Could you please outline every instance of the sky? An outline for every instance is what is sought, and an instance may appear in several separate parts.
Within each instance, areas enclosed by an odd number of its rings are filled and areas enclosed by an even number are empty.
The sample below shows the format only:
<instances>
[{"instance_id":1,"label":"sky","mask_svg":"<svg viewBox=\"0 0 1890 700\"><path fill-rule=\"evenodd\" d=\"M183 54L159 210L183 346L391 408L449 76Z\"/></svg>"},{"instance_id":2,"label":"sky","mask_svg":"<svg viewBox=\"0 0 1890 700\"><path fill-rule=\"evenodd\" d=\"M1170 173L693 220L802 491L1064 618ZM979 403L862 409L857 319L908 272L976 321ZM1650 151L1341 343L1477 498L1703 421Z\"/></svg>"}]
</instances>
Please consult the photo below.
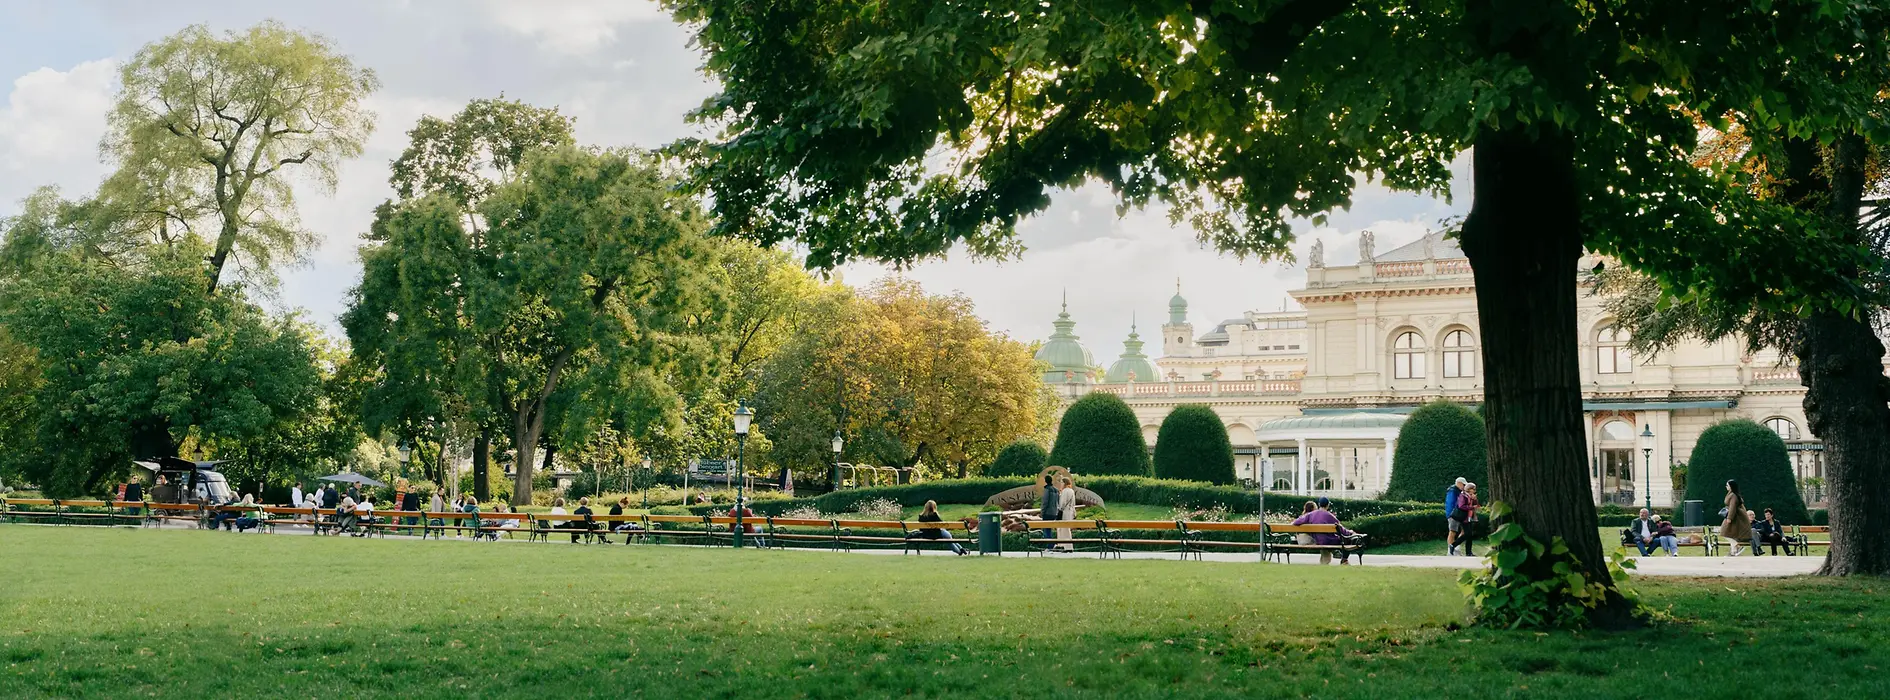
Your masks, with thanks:
<instances>
[{"instance_id":1,"label":"sky","mask_svg":"<svg viewBox=\"0 0 1890 700\"><path fill-rule=\"evenodd\" d=\"M356 249L376 204L388 198L387 165L406 145L406 131L423 115L450 116L471 99L502 95L572 114L581 144L655 147L681 137L711 135L686 120L687 112L716 91L684 29L650 3L633 0L327 0L323 2L0 0L0 172L0 218L18 213L20 200L39 187L53 184L69 197L90 193L108 170L97 154L121 63L145 44L198 22L217 30L240 29L267 19L326 36L357 63L375 70L383 86L368 101L379 122L363 156L346 164L332 193L305 185L297 190L300 220L322 240L303 265L287 271L270 303L339 332L336 320L360 274ZM1026 341L1047 337L1064 293L1084 343L1105 366L1119 354L1132 317L1145 329L1163 322L1178 280L1198 333L1249 310L1278 311L1305 278L1302 269L1278 262L1242 261L1201 245L1187 226L1172 226L1160 208L1117 216L1112 193L1095 185L1057 193L1049 209L1019 226L1025 253L1003 263L957 255L903 272L932 292L965 294L992 329ZM1373 230L1381 252L1411 241L1442 219L1468 211L1468 167L1459 163L1454 202L1362 185L1350 210L1335 213L1323 228L1300 222L1294 249L1302 258L1314 239L1325 239L1328 265L1355 262L1359 231ZM863 262L838 270L842 280L859 286L894 271Z\"/></svg>"}]
</instances>

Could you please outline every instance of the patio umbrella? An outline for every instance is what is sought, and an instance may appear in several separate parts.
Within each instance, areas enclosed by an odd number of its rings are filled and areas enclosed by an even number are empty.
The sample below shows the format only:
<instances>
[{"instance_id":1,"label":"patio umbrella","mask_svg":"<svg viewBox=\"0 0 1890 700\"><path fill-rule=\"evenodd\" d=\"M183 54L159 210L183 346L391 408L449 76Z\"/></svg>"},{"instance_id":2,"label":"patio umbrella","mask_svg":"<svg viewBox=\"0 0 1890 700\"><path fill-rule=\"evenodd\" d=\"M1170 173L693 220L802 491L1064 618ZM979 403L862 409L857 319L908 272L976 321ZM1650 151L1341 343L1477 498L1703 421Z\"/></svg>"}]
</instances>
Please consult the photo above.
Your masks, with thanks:
<instances>
[{"instance_id":1,"label":"patio umbrella","mask_svg":"<svg viewBox=\"0 0 1890 700\"><path fill-rule=\"evenodd\" d=\"M385 487L387 484L360 474L350 472L327 476L318 478L320 480L347 483L355 483L377 487Z\"/></svg>"}]
</instances>

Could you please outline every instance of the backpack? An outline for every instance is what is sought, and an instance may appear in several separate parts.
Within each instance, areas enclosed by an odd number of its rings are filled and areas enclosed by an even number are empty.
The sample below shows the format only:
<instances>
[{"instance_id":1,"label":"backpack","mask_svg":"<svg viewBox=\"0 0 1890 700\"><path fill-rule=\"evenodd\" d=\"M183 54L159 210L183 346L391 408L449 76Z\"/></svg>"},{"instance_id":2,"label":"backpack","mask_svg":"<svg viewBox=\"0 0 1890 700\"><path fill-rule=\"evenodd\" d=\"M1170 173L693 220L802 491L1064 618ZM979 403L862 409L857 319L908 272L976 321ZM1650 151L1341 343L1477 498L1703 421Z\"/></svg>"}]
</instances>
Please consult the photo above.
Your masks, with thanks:
<instances>
[{"instance_id":1,"label":"backpack","mask_svg":"<svg viewBox=\"0 0 1890 700\"><path fill-rule=\"evenodd\" d=\"M1457 511L1460 489L1454 484L1447 488L1445 508L1447 517L1454 517Z\"/></svg>"}]
</instances>

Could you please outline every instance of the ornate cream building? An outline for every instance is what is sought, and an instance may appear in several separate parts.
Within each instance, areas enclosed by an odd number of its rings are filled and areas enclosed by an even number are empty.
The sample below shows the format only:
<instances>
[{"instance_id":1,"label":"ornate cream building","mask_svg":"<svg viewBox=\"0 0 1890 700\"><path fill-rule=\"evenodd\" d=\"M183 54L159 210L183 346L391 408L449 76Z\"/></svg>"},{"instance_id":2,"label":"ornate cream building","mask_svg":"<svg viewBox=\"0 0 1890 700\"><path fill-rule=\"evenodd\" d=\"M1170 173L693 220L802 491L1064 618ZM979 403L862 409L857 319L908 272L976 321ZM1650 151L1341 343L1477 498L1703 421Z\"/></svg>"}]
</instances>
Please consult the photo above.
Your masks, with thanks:
<instances>
[{"instance_id":1,"label":"ornate cream building","mask_svg":"<svg viewBox=\"0 0 1890 700\"><path fill-rule=\"evenodd\" d=\"M1161 355L1151 368L1133 327L1121 358L1106 373L1090 363L1066 310L1038 357L1052 365L1043 378L1069 401L1095 390L1118 394L1136 411L1151 446L1165 414L1181 403L1206 403L1222 416L1234 444L1240 477L1263 482L1271 490L1339 496L1371 496L1382 492L1393 469L1397 430L1413 407L1439 398L1474 406L1482 401L1481 347L1471 268L1454 241L1435 234L1382 254L1374 254L1371 232L1363 233L1357 265L1327 267L1317 242L1309 257L1304 288L1289 292L1301 310L1245 313L1197 335L1178 289L1161 330ZM1584 292L1579 302L1581 368L1591 481L1597 502L1672 504L1676 499L1670 467L1686 462L1701 431L1715 422L1734 417L1750 418L1776 430L1788 443L1800 481L1823 478L1820 446L1806 431L1796 370L1773 354L1746 355L1738 343L1688 343L1651 356L1634 355L1598 299ZM1598 259L1585 257L1571 275L1593 268Z\"/></svg>"}]
</instances>

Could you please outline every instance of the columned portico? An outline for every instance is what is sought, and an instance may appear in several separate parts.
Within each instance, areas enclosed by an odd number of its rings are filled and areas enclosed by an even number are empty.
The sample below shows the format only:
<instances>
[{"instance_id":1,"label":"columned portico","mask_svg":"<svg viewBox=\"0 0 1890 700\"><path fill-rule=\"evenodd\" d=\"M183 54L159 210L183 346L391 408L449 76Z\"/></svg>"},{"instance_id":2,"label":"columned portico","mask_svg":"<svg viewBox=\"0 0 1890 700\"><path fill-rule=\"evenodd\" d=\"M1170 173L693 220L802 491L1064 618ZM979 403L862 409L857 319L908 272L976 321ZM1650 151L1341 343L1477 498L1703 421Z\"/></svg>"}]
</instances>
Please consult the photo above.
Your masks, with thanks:
<instances>
[{"instance_id":1,"label":"columned portico","mask_svg":"<svg viewBox=\"0 0 1890 700\"><path fill-rule=\"evenodd\" d=\"M1401 414L1356 412L1328 415L1301 416L1277 419L1262 424L1255 435L1260 444L1291 441L1296 447L1293 469L1289 472L1275 470L1268 474L1264 488L1309 496L1354 497L1374 497L1383 492L1389 480L1398 430L1407 417Z\"/></svg>"}]
</instances>

